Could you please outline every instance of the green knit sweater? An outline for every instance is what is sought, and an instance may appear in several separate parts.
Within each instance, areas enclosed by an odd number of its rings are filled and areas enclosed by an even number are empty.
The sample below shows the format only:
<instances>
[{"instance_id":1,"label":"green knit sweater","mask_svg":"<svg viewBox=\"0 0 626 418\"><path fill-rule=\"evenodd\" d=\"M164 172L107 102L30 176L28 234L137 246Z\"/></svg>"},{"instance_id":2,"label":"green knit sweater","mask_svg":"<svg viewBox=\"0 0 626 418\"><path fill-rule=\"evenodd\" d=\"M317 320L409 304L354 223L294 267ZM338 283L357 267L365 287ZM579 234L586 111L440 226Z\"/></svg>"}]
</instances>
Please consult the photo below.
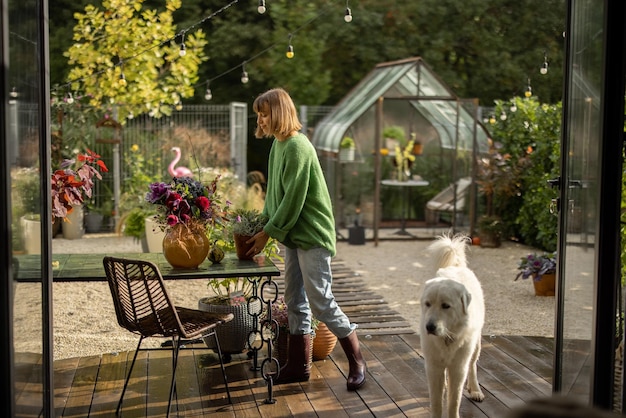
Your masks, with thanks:
<instances>
[{"instance_id":1,"label":"green knit sweater","mask_svg":"<svg viewBox=\"0 0 626 418\"><path fill-rule=\"evenodd\" d=\"M274 139L269 156L267 188L263 213L270 218L264 229L269 236L276 239L289 248L300 248L306 250L317 247L326 248L334 256L336 252L336 238L332 204L323 173L314 147L305 135L300 133L281 142Z\"/></svg>"}]
</instances>

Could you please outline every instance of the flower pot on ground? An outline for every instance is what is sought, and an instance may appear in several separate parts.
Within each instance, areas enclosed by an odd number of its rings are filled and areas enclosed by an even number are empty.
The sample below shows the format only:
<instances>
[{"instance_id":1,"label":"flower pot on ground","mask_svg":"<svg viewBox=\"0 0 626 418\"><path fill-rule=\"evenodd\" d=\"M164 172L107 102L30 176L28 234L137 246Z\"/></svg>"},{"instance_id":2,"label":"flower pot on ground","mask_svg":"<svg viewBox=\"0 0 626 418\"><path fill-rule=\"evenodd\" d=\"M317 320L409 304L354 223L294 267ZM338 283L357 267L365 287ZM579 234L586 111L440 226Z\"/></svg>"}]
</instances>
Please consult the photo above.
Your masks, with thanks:
<instances>
[{"instance_id":1,"label":"flower pot on ground","mask_svg":"<svg viewBox=\"0 0 626 418\"><path fill-rule=\"evenodd\" d=\"M85 231L84 228L84 211L82 205L78 205L72 207L71 211L67 212L65 218L62 225L63 237L66 239L79 239L83 237Z\"/></svg>"},{"instance_id":2,"label":"flower pot on ground","mask_svg":"<svg viewBox=\"0 0 626 418\"><path fill-rule=\"evenodd\" d=\"M19 219L22 231L22 235L24 250L27 254L41 254L41 226L40 215L29 214L31 215L25 215Z\"/></svg>"},{"instance_id":3,"label":"flower pot on ground","mask_svg":"<svg viewBox=\"0 0 626 418\"><path fill-rule=\"evenodd\" d=\"M163 240L165 236L165 232L160 229L159 224L155 221L153 215L144 219L143 220L145 227L144 234L146 239L147 247L147 252L155 253L159 253L163 252Z\"/></svg>"},{"instance_id":4,"label":"flower pot on ground","mask_svg":"<svg viewBox=\"0 0 626 418\"><path fill-rule=\"evenodd\" d=\"M248 305L245 300L232 304L228 303L224 303L223 299L217 298L206 297L200 299L198 303L199 310L215 313L232 313L234 316L233 320L218 327L216 332L218 336L222 353L230 358L230 354L235 354L243 352L247 347L249 334L254 330L253 316L249 314ZM216 349L215 340L213 336L203 338L207 348Z\"/></svg>"},{"instance_id":5,"label":"flower pot on ground","mask_svg":"<svg viewBox=\"0 0 626 418\"><path fill-rule=\"evenodd\" d=\"M312 352L313 360L316 361L325 359L333 350L337 342L337 338L328 328L324 322L318 322L315 332L315 337L313 341L313 348Z\"/></svg>"},{"instance_id":6,"label":"flower pot on ground","mask_svg":"<svg viewBox=\"0 0 626 418\"><path fill-rule=\"evenodd\" d=\"M84 217L85 231L88 233L97 233L101 231L103 223L104 218L104 214L96 212L92 211L88 211L90 212L85 213Z\"/></svg>"},{"instance_id":7,"label":"flower pot on ground","mask_svg":"<svg viewBox=\"0 0 626 418\"><path fill-rule=\"evenodd\" d=\"M500 218L495 216L482 216L478 222L478 233L480 246L485 247L497 248L501 246L501 239L504 232L504 226Z\"/></svg>"},{"instance_id":8,"label":"flower pot on ground","mask_svg":"<svg viewBox=\"0 0 626 418\"><path fill-rule=\"evenodd\" d=\"M536 296L554 296L556 284L556 252L544 253L540 255L533 253L521 258L518 267L519 272L514 280L532 278Z\"/></svg>"},{"instance_id":9,"label":"flower pot on ground","mask_svg":"<svg viewBox=\"0 0 626 418\"><path fill-rule=\"evenodd\" d=\"M94 179L103 179L99 171L109 172L104 162L100 160L101 156L87 148L87 153L77 155L78 165L74 168L70 168L75 164L75 160L66 160L61 164L61 168L55 171L51 177L51 191L53 224L58 217L65 221L69 220L73 226L66 226L67 222L63 224L64 237L70 239L81 238L84 231L83 226L83 205L92 195L94 184Z\"/></svg>"}]
</instances>

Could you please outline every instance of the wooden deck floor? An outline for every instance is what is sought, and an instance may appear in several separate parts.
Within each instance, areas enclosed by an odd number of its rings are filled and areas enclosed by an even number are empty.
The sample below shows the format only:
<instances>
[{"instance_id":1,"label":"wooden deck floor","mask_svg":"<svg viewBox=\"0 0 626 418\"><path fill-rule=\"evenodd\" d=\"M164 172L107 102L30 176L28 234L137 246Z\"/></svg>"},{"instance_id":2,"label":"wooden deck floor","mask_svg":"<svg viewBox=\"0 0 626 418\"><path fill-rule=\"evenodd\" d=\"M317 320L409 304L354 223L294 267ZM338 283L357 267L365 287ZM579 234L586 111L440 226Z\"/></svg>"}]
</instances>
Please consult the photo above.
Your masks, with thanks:
<instances>
[{"instance_id":1,"label":"wooden deck floor","mask_svg":"<svg viewBox=\"0 0 626 418\"><path fill-rule=\"evenodd\" d=\"M251 362L245 354L234 355L226 367L233 404L228 403L217 356L202 345L191 346L181 352L177 377L178 397L171 416L177 416L256 417L424 417L429 415L428 392L418 334L361 336L362 348L368 364L367 384L358 392L348 392L345 385L346 359L338 345L327 359L314 362L310 382L274 386L273 403L268 403L268 387L259 372L250 370ZM483 341L483 352L479 362L479 379L486 397L482 404L463 397L461 412L462 417L504 417L509 409L541 396L548 396L551 392L552 340L546 338L509 336L485 337ZM132 351L115 354L59 360L55 362L55 408L57 417L113 417L123 385L126 369L132 359ZM140 353L123 405L123 417L165 416L172 363L170 350L148 350ZM18 400L19 416L38 416L29 405L29 397L35 383L29 373L36 358L23 356L18 373L18 380L23 391Z\"/></svg>"}]
</instances>

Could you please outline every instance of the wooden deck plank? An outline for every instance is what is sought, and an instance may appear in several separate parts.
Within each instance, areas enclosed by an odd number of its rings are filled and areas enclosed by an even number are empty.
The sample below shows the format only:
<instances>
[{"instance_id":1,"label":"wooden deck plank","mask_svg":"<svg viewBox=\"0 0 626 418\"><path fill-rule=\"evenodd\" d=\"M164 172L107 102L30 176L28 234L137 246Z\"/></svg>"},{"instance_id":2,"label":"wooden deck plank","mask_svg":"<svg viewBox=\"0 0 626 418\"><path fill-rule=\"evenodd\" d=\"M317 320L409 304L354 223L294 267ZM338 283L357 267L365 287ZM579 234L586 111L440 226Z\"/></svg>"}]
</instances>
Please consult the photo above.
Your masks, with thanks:
<instances>
[{"instance_id":1,"label":"wooden deck plank","mask_svg":"<svg viewBox=\"0 0 626 418\"><path fill-rule=\"evenodd\" d=\"M119 401L119 398L123 389L128 352L122 352L120 353L108 353L101 356L99 369L90 412L91 416L105 415L107 411L115 410Z\"/></svg>"}]
</instances>

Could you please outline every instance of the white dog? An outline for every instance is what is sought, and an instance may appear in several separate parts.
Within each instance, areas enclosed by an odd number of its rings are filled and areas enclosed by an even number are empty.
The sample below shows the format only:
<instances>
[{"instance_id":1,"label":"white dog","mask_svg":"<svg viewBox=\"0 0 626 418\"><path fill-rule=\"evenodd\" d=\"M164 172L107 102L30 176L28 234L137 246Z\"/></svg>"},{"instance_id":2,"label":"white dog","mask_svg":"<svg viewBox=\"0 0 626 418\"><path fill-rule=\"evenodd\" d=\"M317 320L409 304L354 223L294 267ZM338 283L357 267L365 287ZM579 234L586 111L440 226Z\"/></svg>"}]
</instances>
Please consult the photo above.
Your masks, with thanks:
<instances>
[{"instance_id":1,"label":"white dog","mask_svg":"<svg viewBox=\"0 0 626 418\"><path fill-rule=\"evenodd\" d=\"M432 417L441 417L447 384L447 402L448 418L458 418L463 387L466 380L470 398L481 402L484 398L477 379L477 362L481 349L481 336L485 313L482 289L480 283L473 272L466 265L466 249L469 238L461 235L453 236L441 236L428 248L434 255L438 270L435 278L428 280L424 287L421 299L421 346L423 350L428 381Z\"/></svg>"}]
</instances>

